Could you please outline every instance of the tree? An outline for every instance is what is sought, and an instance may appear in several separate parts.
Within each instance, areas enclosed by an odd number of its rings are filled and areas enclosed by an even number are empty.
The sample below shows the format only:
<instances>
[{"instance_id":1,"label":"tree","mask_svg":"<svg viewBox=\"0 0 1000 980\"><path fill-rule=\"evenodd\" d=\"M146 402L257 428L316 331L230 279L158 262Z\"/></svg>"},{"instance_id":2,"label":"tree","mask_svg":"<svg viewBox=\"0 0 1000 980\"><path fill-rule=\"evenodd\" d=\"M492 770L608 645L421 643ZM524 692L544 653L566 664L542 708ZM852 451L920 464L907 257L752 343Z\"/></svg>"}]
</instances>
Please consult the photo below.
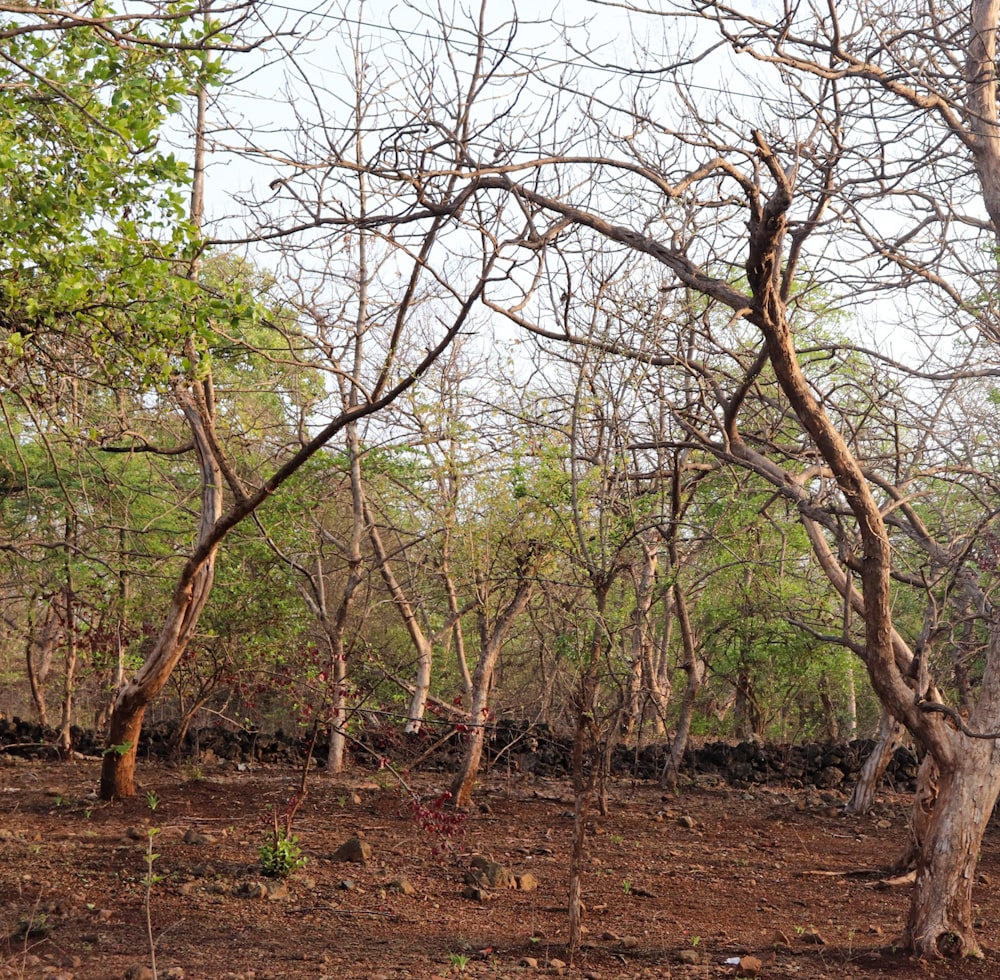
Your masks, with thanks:
<instances>
[{"instance_id":1,"label":"tree","mask_svg":"<svg viewBox=\"0 0 1000 980\"><path fill-rule=\"evenodd\" d=\"M659 263L675 288L700 295L720 314L747 321L760 333L759 353L726 401L728 452L766 468L739 435L737 420L765 364L830 478L857 538L857 556L848 562L861 587L841 578L844 603L863 617L864 637L858 648L878 697L918 740L938 769L937 800L921 843L906 945L919 954L979 953L971 916L972 873L981 835L1000 786L1000 776L990 763L993 733L1000 727L1000 657L990 651L968 725L938 699L923 662L908 649L893 626L893 553L885 487L865 470L865 443L830 402L821 402L799 345L800 323L811 315L803 298L821 292L855 308L869 297L868 284L880 290L923 290L929 304L950 305L955 323L992 335L991 255L1000 221L1000 150L996 101L996 3L974 0L966 31L951 29L959 9L919 11L860 9L843 24L839 8L788 12L774 23L718 2L689 13L715 28L734 53L726 68L754 60L741 77L758 110L735 89L707 106L683 80L684 67L721 59L716 42L695 34L696 52L641 53L643 69L619 68L595 51L588 62L608 71L614 82L594 86L592 76L550 75L536 62L537 76L576 113L558 112L570 131L527 103L494 68L490 98L506 106L472 137L438 125L421 134L387 121L380 154L338 163L346 170L360 169L409 196L405 207L380 217L381 228L451 215L457 224L477 205L493 240L507 241L512 261L538 262L540 275L493 301L514 311L539 300L546 261L571 263L592 251L640 253ZM980 175L980 194L965 192L959 159ZM447 94L431 85L431 95L408 97L427 106L447 103ZM458 167L428 166L446 144ZM474 27L481 51L494 37L480 22ZM677 85L680 98L665 99L661 80ZM990 222L966 216L979 200ZM572 292L552 295L555 305L570 303ZM835 237L842 261L832 261L829 246ZM509 49L493 48L498 66Z\"/></svg>"}]
</instances>

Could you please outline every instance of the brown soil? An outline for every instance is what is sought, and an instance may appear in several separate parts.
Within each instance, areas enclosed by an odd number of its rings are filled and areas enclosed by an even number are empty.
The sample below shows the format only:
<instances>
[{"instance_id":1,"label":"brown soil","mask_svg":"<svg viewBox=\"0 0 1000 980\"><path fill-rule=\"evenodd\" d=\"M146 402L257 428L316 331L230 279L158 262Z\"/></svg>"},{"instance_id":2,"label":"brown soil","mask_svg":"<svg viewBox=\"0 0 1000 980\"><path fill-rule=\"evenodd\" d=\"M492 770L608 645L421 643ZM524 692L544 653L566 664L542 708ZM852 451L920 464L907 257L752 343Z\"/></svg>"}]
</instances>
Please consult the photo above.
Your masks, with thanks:
<instances>
[{"instance_id":1,"label":"brown soil","mask_svg":"<svg viewBox=\"0 0 1000 980\"><path fill-rule=\"evenodd\" d=\"M143 766L139 778L153 796L105 806L92 798L99 774L96 761L57 766L0 757L0 904L5 938L0 949L0 975L92 980L138 976L150 960L145 916L148 830L156 827L150 909L159 978L392 978L548 976L710 978L747 975L757 964L729 962L749 955L761 961L759 975L768 978L914 977L989 978L1000 976L998 830L988 829L977 893L985 961L918 964L893 949L907 915L908 887L879 888L880 869L897 854L905 827L907 798L887 794L874 815L860 820L843 817L834 795L769 788L750 792L703 784L667 798L656 785L621 781L612 786L611 815L592 819L588 841L586 936L571 969L551 962L565 959L567 874L572 801L568 783L516 774L483 778L475 809L447 842L416 817L406 797L387 775L314 776L294 825L309 863L291 877L286 898L236 897L239 883L262 881L256 859L267 816L290 800L300 777L292 770ZM537 890L493 889L482 902L463 896L463 878L476 852L537 879ZM366 866L333 862L332 854L355 835L370 843L374 855ZM410 776L426 804L442 791L445 775ZM403 877L416 889L407 896L390 887ZM208 838L190 843L191 830Z\"/></svg>"}]
</instances>

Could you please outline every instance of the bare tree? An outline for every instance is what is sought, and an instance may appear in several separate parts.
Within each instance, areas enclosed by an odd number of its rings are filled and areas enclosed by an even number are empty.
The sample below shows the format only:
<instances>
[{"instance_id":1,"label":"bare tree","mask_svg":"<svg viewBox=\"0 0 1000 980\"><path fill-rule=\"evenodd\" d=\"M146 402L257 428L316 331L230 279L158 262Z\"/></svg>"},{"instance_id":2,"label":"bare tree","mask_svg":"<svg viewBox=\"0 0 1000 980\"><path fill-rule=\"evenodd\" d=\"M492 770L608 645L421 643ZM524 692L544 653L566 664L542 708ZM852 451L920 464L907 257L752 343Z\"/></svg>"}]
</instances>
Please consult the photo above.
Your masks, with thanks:
<instances>
[{"instance_id":1,"label":"bare tree","mask_svg":"<svg viewBox=\"0 0 1000 980\"><path fill-rule=\"evenodd\" d=\"M525 264L519 296L509 282L489 298L513 312L541 299L554 262L570 263L591 251L639 253L660 264L672 284L759 331L758 354L725 402L727 453L763 471L770 465L741 438L737 421L765 364L828 476L828 488L843 504L837 521L851 517L857 557L847 556L864 601L847 580L839 593L863 621L863 641L857 648L879 697L937 765L937 796L921 844L906 945L922 955L942 955L944 942L971 956L979 953L972 923L971 887L980 838L1000 786L992 738L1000 723L1000 656L989 650L978 695L966 722L939 700L925 661L907 646L893 626L893 512L884 488L866 469L864 431L820 396L798 340L813 296L856 309L876 291L918 290L959 326L993 336L992 270L977 242L994 239L1000 213L1000 160L995 85L996 3L976 0L962 31L954 29L959 10L853 9L846 24L835 5L819 13L791 11L775 23L718 2L662 16L696 18L691 51L639 52L622 68L614 52L582 60L613 75L613 83L595 87L583 68L554 75L534 62L540 84L549 84L551 115L532 107L515 115L509 79L493 71L491 95L508 103L472 137L440 124L437 110L448 98L432 81L421 101L433 121L424 133L389 123L376 155L339 163L399 187L409 203L378 221L383 228L448 216L458 225L476 205L495 238L506 242L511 262ZM735 53L725 66L739 72L742 58L754 59L738 87L714 93L712 107L682 82L685 68L725 59L700 25L714 27ZM497 66L506 53L481 19L472 29L481 51L492 45ZM977 194L956 178L963 158L981 177ZM569 132L554 120L570 104L574 112ZM573 302L572 290L550 296L557 309ZM444 145L458 166L436 166ZM974 216L982 202L990 221Z\"/></svg>"}]
</instances>

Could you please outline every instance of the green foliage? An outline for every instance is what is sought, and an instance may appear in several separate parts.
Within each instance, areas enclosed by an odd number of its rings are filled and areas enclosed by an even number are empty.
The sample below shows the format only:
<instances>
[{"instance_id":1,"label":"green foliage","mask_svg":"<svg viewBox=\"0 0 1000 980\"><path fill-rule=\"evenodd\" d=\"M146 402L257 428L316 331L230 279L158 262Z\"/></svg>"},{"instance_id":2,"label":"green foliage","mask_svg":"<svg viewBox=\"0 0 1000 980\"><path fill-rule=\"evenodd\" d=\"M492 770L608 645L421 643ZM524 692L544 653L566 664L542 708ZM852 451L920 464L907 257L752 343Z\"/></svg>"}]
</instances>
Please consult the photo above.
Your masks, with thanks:
<instances>
[{"instance_id":1,"label":"green foliage","mask_svg":"<svg viewBox=\"0 0 1000 980\"><path fill-rule=\"evenodd\" d=\"M262 871L268 877L279 879L286 878L307 864L307 858L302 855L297 836L287 834L284 828L279 827L269 835L257 852Z\"/></svg>"}]
</instances>

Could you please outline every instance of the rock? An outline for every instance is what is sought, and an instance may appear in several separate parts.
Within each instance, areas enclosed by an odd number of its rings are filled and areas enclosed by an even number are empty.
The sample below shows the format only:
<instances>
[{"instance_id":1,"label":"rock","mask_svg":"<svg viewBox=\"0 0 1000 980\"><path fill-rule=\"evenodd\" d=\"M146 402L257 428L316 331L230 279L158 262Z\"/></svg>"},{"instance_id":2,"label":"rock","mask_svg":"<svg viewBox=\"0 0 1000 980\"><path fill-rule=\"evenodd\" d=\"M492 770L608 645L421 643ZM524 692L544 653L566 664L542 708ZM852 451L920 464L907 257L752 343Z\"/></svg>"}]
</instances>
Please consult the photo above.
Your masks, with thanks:
<instances>
[{"instance_id":1,"label":"rock","mask_svg":"<svg viewBox=\"0 0 1000 980\"><path fill-rule=\"evenodd\" d=\"M256 881L245 881L236 883L233 887L232 893L235 897L255 899L265 898L268 894L266 886L260 882Z\"/></svg>"},{"instance_id":2,"label":"rock","mask_svg":"<svg viewBox=\"0 0 1000 980\"><path fill-rule=\"evenodd\" d=\"M471 885L466 885L463 889L462 896L467 899L481 903L486 903L489 899L489 895L483 888Z\"/></svg>"},{"instance_id":3,"label":"rock","mask_svg":"<svg viewBox=\"0 0 1000 980\"><path fill-rule=\"evenodd\" d=\"M372 855L371 845L357 837L353 837L342 844L333 855L331 860L335 862L360 864L364 866L370 862Z\"/></svg>"},{"instance_id":4,"label":"rock","mask_svg":"<svg viewBox=\"0 0 1000 980\"><path fill-rule=\"evenodd\" d=\"M210 836L190 827L184 834L182 839L183 843L190 845L202 846L209 845L214 843L214 839Z\"/></svg>"},{"instance_id":5,"label":"rock","mask_svg":"<svg viewBox=\"0 0 1000 980\"><path fill-rule=\"evenodd\" d=\"M626 936L621 939L622 948L629 949L636 949L639 945L639 941L637 937L633 936Z\"/></svg>"},{"instance_id":6,"label":"rock","mask_svg":"<svg viewBox=\"0 0 1000 980\"><path fill-rule=\"evenodd\" d=\"M748 955L741 958L739 962L739 971L741 976L754 977L758 976L761 972L763 968L763 963L757 956Z\"/></svg>"},{"instance_id":7,"label":"rock","mask_svg":"<svg viewBox=\"0 0 1000 980\"><path fill-rule=\"evenodd\" d=\"M180 892L182 896L189 897L197 892L200 887L199 881L189 881L184 883L180 887Z\"/></svg>"},{"instance_id":8,"label":"rock","mask_svg":"<svg viewBox=\"0 0 1000 980\"><path fill-rule=\"evenodd\" d=\"M154 980L154 974L152 969L144 965L135 964L127 968L123 976L123 980Z\"/></svg>"},{"instance_id":9,"label":"rock","mask_svg":"<svg viewBox=\"0 0 1000 980\"><path fill-rule=\"evenodd\" d=\"M540 884L537 879L531 872L526 872L516 877L516 882L517 888L523 891L528 892L536 890Z\"/></svg>"},{"instance_id":10,"label":"rock","mask_svg":"<svg viewBox=\"0 0 1000 980\"><path fill-rule=\"evenodd\" d=\"M130 826L125 830L126 837L132 840L139 841L139 840L146 841L148 834L142 829L134 826Z\"/></svg>"},{"instance_id":11,"label":"rock","mask_svg":"<svg viewBox=\"0 0 1000 980\"><path fill-rule=\"evenodd\" d=\"M288 886L286 882L282 880L269 880L265 886L267 899L271 901L278 901L288 898L290 894Z\"/></svg>"},{"instance_id":12,"label":"rock","mask_svg":"<svg viewBox=\"0 0 1000 980\"><path fill-rule=\"evenodd\" d=\"M547 961L546 966L551 969L558 971L566 970L566 963L560 959L556 958L552 958Z\"/></svg>"},{"instance_id":13,"label":"rock","mask_svg":"<svg viewBox=\"0 0 1000 980\"><path fill-rule=\"evenodd\" d=\"M536 958L532 957L524 957L519 961L518 965L524 968L531 969L538 969L538 962Z\"/></svg>"},{"instance_id":14,"label":"rock","mask_svg":"<svg viewBox=\"0 0 1000 980\"><path fill-rule=\"evenodd\" d=\"M410 881L407 878L403 877L389 883L388 890L405 895L410 895L414 894L416 890Z\"/></svg>"},{"instance_id":15,"label":"rock","mask_svg":"<svg viewBox=\"0 0 1000 980\"><path fill-rule=\"evenodd\" d=\"M476 855L472 858L470 863L473 870L466 875L466 883L491 888L517 888L518 884L515 876L509 868L496 862L491 861L480 855Z\"/></svg>"},{"instance_id":16,"label":"rock","mask_svg":"<svg viewBox=\"0 0 1000 980\"><path fill-rule=\"evenodd\" d=\"M799 937L803 943L814 945L825 945L826 941L821 935L815 927L811 926L803 930Z\"/></svg>"},{"instance_id":17,"label":"rock","mask_svg":"<svg viewBox=\"0 0 1000 980\"><path fill-rule=\"evenodd\" d=\"M683 815L677 819L677 824L684 829L694 829L696 825L696 821L689 815Z\"/></svg>"},{"instance_id":18,"label":"rock","mask_svg":"<svg viewBox=\"0 0 1000 980\"><path fill-rule=\"evenodd\" d=\"M186 975L184 969L179 966L169 967L164 973L161 974L163 980L185 980Z\"/></svg>"},{"instance_id":19,"label":"rock","mask_svg":"<svg viewBox=\"0 0 1000 980\"><path fill-rule=\"evenodd\" d=\"M682 963L688 965L699 965L701 962L701 955L696 949L683 949L678 955L678 960Z\"/></svg>"}]
</instances>

